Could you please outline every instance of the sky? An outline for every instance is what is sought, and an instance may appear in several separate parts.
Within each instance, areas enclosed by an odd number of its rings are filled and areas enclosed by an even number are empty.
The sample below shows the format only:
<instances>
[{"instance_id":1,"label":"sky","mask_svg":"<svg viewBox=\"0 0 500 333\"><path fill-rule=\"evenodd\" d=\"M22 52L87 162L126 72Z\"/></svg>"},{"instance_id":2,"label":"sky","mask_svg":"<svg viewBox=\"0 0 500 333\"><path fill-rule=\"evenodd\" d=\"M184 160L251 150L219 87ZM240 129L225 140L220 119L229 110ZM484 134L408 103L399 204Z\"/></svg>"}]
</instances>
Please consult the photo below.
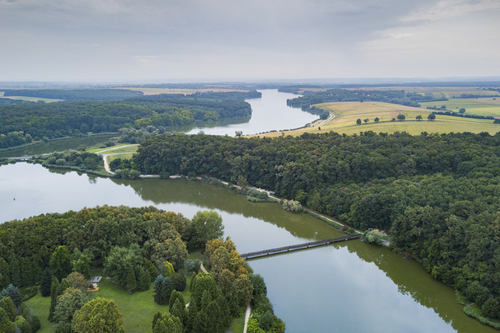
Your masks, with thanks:
<instances>
[{"instance_id":1,"label":"sky","mask_svg":"<svg viewBox=\"0 0 500 333\"><path fill-rule=\"evenodd\" d=\"M179 79L190 80L298 79L333 78L383 78L500 76L500 0L238 0L0 0L0 81L102 81L125 82L137 81L172 82Z\"/></svg>"}]
</instances>

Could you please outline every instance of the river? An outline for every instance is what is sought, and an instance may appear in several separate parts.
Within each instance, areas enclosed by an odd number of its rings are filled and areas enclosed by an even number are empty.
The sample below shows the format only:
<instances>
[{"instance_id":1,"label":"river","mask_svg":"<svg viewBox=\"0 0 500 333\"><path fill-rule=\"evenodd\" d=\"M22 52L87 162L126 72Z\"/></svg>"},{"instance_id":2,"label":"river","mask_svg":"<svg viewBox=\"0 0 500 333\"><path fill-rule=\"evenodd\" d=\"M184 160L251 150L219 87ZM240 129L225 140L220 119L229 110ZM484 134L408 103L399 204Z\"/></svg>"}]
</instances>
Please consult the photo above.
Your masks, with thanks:
<instances>
[{"instance_id":1,"label":"river","mask_svg":"<svg viewBox=\"0 0 500 333\"><path fill-rule=\"evenodd\" d=\"M358 239L332 245L249 261L252 268L264 277L268 288L268 294L277 315L285 321L289 332L493 332L497 331L466 316L456 302L453 290L432 278L418 263L403 258L385 248L362 243ZM213 209L223 217L226 236L230 236L241 253L340 236L336 229L306 214L296 214L285 211L277 204L248 202L245 197L225 188L219 188L198 182L183 180L119 180L95 177L71 171L48 170L38 165L19 163L0 167L0 222L53 212L62 212L100 205L156 206L161 209L178 212L190 218L199 210Z\"/></svg>"},{"instance_id":2,"label":"river","mask_svg":"<svg viewBox=\"0 0 500 333\"><path fill-rule=\"evenodd\" d=\"M227 118L217 122L207 123L202 127L194 126L187 126L171 129L171 131L182 132L189 134L196 134L202 131L206 134L215 135L224 135L235 136L235 131L242 131L244 135L261 133L273 130L294 129L316 120L319 117L303 111L301 109L288 107L286 103L287 99L295 98L298 96L290 93L281 93L276 90L261 90L262 96L261 98L245 100L251 105L252 110L252 114L250 118ZM29 156L48 153L55 151L62 151L70 149L75 149L82 145L90 146L105 142L109 140L110 136L95 136L91 137L78 138L40 143L35 145L8 151L0 151L0 157L10 157Z\"/></svg>"}]
</instances>

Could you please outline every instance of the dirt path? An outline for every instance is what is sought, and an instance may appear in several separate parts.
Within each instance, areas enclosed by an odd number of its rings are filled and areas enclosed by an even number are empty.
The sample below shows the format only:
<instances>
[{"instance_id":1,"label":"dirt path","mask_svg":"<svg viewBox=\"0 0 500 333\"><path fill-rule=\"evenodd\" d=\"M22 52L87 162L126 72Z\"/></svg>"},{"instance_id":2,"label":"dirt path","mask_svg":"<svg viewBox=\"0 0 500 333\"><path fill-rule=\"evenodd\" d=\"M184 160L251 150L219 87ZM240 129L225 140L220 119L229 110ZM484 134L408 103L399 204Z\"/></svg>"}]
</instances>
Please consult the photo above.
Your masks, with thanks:
<instances>
[{"instance_id":1,"label":"dirt path","mask_svg":"<svg viewBox=\"0 0 500 333\"><path fill-rule=\"evenodd\" d=\"M245 316L244 328L243 333L246 333L247 331L248 322L251 312L251 306L250 302L249 302L246 309Z\"/></svg>"},{"instance_id":2,"label":"dirt path","mask_svg":"<svg viewBox=\"0 0 500 333\"><path fill-rule=\"evenodd\" d=\"M110 166L109 168L108 156L114 155L127 154L131 154L129 153L115 153L113 154L103 154L104 167L107 172L111 174L115 174L115 173L111 171Z\"/></svg>"}]
</instances>

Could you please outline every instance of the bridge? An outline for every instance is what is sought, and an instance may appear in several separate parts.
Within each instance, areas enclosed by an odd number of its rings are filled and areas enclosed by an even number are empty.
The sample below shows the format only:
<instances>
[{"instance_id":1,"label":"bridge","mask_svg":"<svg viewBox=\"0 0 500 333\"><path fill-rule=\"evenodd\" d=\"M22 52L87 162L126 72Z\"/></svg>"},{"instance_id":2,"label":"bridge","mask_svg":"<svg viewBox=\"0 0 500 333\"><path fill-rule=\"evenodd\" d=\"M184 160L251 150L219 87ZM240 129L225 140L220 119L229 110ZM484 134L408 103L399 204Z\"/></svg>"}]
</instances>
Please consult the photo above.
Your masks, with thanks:
<instances>
[{"instance_id":1,"label":"bridge","mask_svg":"<svg viewBox=\"0 0 500 333\"><path fill-rule=\"evenodd\" d=\"M325 245L332 243L350 240L359 238L362 235L356 234L358 235L353 235L336 238L319 241L315 241L294 245L271 249L255 252L246 253L240 255L244 259L251 259L276 254L310 248Z\"/></svg>"}]
</instances>

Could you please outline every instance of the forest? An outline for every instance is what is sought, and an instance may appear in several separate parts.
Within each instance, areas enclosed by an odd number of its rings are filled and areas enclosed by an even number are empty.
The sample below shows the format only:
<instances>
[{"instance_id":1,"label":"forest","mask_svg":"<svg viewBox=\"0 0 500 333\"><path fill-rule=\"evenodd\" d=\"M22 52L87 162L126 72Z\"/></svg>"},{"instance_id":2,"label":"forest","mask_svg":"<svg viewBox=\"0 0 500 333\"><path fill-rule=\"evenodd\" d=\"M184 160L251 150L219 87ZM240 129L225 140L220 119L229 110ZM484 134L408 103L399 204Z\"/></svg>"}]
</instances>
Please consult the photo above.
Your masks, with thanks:
<instances>
[{"instance_id":1,"label":"forest","mask_svg":"<svg viewBox=\"0 0 500 333\"><path fill-rule=\"evenodd\" d=\"M275 316L270 302L266 295L266 287L263 279L251 269L236 250L234 243L229 239L223 240L222 218L214 211L200 211L190 220L179 214L163 211L151 206L139 208L102 206L63 213L43 214L20 221L14 220L0 225L0 291L0 315L0 328L2 332L15 333L13 326L20 327L15 316L6 321L3 315L2 305L5 298L19 294L18 288L35 291L31 297L37 294L39 285L42 297L51 297L49 321L57 323L56 332L123 332L123 319L113 300L90 297L87 292L92 267L105 268L104 273L130 294L148 290L154 282L154 298L146 300L161 305L170 305L169 312L150 314L154 333L181 333L185 329L189 332L225 332L234 318L239 317L243 308L251 301L254 307L254 325L270 332L284 332L284 323ZM202 249L208 257L211 273L199 273L200 261L188 260L188 252ZM96 326L95 313L102 306L106 320L105 328ZM190 277L191 302L188 308L182 294L187 286L186 274ZM19 301L13 311L21 312ZM110 315L106 313L110 308L114 309ZM142 330L150 332L150 325ZM23 329L18 332L33 332ZM134 314L128 310L127 315Z\"/></svg>"},{"instance_id":2,"label":"forest","mask_svg":"<svg viewBox=\"0 0 500 333\"><path fill-rule=\"evenodd\" d=\"M258 138L233 138L198 135L194 136L178 135L156 136L142 143L133 159L133 164L143 172L154 174L162 173L192 175L208 175L243 185L247 184L272 190L280 197L296 200L310 208L337 218L358 229L379 228L390 231L392 248L406 256L418 260L433 277L458 290L470 300L482 308L485 316L499 319L500 270L500 135L463 133L411 135L397 132L393 134L365 132L350 137L331 132L322 134L304 134L300 137Z\"/></svg>"},{"instance_id":3,"label":"forest","mask_svg":"<svg viewBox=\"0 0 500 333\"><path fill-rule=\"evenodd\" d=\"M0 106L0 148L7 148L42 139L46 141L60 137L85 135L89 132L95 133L116 132L121 128L131 128L140 129L148 126L163 127L173 127L191 124L197 122L211 122L221 119L235 117L249 117L251 113L251 106L242 99L260 97L260 93L253 91L247 93L241 92L223 93L208 93L188 95L159 95L128 99L120 102L63 102L44 104L5 106Z\"/></svg>"}]
</instances>

